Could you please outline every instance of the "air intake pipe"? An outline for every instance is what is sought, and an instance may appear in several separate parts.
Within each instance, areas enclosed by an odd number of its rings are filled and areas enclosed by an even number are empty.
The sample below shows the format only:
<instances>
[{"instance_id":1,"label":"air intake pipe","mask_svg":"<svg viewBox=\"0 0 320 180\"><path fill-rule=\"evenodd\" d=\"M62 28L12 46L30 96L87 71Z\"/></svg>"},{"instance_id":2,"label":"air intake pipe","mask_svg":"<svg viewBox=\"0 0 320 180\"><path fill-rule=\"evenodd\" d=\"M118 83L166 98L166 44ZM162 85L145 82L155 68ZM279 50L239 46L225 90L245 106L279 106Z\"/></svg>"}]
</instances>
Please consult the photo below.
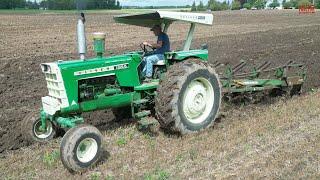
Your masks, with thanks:
<instances>
[{"instance_id":1,"label":"air intake pipe","mask_svg":"<svg viewBox=\"0 0 320 180\"><path fill-rule=\"evenodd\" d=\"M83 12L82 14L81 12L80 17L78 21L77 28L77 32L78 48L78 52L80 56L80 59L83 60L85 59L86 49L87 51L86 44L85 27L84 22L85 24L85 17Z\"/></svg>"},{"instance_id":2,"label":"air intake pipe","mask_svg":"<svg viewBox=\"0 0 320 180\"><path fill-rule=\"evenodd\" d=\"M105 38L106 34L101 32L95 32L97 33L93 33L94 45L94 50L98 58L102 58L103 55L105 51Z\"/></svg>"}]
</instances>

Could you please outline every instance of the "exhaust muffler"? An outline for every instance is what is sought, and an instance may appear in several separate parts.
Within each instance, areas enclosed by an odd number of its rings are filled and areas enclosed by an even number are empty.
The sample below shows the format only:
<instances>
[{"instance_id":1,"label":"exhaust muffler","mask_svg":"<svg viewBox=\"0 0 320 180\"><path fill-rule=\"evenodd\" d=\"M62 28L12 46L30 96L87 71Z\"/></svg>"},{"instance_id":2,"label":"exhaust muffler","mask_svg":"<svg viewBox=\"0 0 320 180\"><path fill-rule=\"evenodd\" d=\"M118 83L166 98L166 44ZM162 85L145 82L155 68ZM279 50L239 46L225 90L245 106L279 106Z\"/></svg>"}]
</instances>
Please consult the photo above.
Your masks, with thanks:
<instances>
[{"instance_id":1,"label":"exhaust muffler","mask_svg":"<svg viewBox=\"0 0 320 180\"><path fill-rule=\"evenodd\" d=\"M77 32L78 48L78 52L80 56L81 61L82 60L85 60L85 56L87 48L86 45L85 27L84 22L85 24L85 18L84 13L81 13L80 16L81 16L79 20L78 21L77 28Z\"/></svg>"}]
</instances>

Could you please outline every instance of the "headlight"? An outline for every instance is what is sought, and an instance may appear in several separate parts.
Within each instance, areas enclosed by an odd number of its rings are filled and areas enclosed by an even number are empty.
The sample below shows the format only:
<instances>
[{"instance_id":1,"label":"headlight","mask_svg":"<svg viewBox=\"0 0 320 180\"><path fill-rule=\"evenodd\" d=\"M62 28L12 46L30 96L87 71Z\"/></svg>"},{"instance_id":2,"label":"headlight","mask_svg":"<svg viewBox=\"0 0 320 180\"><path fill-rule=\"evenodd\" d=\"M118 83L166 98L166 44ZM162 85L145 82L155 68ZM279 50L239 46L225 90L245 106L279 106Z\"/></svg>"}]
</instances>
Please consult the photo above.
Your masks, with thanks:
<instances>
[{"instance_id":1,"label":"headlight","mask_svg":"<svg viewBox=\"0 0 320 180\"><path fill-rule=\"evenodd\" d=\"M43 72L50 72L51 70L50 66L46 64L41 64L41 68Z\"/></svg>"}]
</instances>

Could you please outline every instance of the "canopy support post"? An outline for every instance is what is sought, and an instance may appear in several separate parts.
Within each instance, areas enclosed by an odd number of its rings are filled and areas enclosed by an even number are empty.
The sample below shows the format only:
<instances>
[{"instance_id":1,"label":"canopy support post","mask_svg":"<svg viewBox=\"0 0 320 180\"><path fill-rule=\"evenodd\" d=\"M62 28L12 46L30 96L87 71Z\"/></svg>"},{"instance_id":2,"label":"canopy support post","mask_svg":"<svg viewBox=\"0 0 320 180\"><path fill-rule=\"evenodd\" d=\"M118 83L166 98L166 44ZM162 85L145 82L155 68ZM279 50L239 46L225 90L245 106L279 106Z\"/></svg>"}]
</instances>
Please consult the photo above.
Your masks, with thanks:
<instances>
[{"instance_id":1,"label":"canopy support post","mask_svg":"<svg viewBox=\"0 0 320 180\"><path fill-rule=\"evenodd\" d=\"M167 33L168 29L171 24L172 23L167 22L166 23L162 23L164 24L163 31L165 33Z\"/></svg>"},{"instance_id":2,"label":"canopy support post","mask_svg":"<svg viewBox=\"0 0 320 180\"><path fill-rule=\"evenodd\" d=\"M183 51L187 51L190 50L191 45L193 37L193 35L195 28L195 23L191 23L191 25L188 33L187 38L184 45L183 50Z\"/></svg>"}]
</instances>

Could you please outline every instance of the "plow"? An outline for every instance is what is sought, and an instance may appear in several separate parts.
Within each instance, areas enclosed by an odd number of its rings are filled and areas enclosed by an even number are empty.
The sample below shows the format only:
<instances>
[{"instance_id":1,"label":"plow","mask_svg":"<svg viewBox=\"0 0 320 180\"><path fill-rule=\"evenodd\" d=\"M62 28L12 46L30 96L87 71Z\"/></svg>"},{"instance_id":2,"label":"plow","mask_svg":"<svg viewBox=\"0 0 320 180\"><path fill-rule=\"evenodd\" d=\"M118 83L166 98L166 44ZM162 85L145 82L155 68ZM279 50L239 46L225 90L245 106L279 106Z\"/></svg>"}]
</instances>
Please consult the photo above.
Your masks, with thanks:
<instances>
[{"instance_id":1,"label":"plow","mask_svg":"<svg viewBox=\"0 0 320 180\"><path fill-rule=\"evenodd\" d=\"M222 63L216 62L213 63L214 68L218 71L220 70L223 73L219 73L219 77L223 87L223 92L225 96L231 95L235 95L237 93L243 93L266 92L274 92L281 93L277 95L286 94L292 96L301 92L303 83L306 78L306 69L304 64L289 61L285 64L280 66L274 66L268 61L262 63L256 66L252 65L248 65L245 61L241 61L241 62L233 66L229 65L228 64L226 68ZM246 68L245 72L241 71Z\"/></svg>"},{"instance_id":2,"label":"plow","mask_svg":"<svg viewBox=\"0 0 320 180\"><path fill-rule=\"evenodd\" d=\"M243 96L251 100L254 96L277 95L287 95L291 96L300 93L306 77L306 70L304 65L290 61L283 65L274 66L269 62L262 62L256 65L251 65L244 60L234 65L212 62L208 56L208 49L205 45L198 49L190 49L196 24L205 25L213 25L213 14L157 11L148 13L116 16L115 21L119 23L151 28L156 24L161 25L165 33L171 24L178 21L191 24L183 47L179 50L175 50L165 53L164 58L154 64L152 79L149 83L144 81L141 73L143 57L150 52L145 46L141 45L141 50L114 56L104 56L106 35L102 33L93 33L94 50L96 57L90 58L86 57L86 42L84 20L84 13L78 21L78 47L80 59L68 61L59 60L55 62L40 64L47 83L48 95L42 98L42 108L38 111L32 113L25 117L24 122L27 130L26 137L29 141L46 142L57 136L61 130L65 132L60 145L60 154L63 165L71 172L81 172L94 165L101 159L103 138L99 130L95 127L84 123L83 113L105 109L111 109L117 121L133 118L140 124L152 124L150 117L158 121L162 128L182 135L201 131L210 128L214 123L219 113L219 109L223 98L230 100Z\"/></svg>"}]
</instances>

